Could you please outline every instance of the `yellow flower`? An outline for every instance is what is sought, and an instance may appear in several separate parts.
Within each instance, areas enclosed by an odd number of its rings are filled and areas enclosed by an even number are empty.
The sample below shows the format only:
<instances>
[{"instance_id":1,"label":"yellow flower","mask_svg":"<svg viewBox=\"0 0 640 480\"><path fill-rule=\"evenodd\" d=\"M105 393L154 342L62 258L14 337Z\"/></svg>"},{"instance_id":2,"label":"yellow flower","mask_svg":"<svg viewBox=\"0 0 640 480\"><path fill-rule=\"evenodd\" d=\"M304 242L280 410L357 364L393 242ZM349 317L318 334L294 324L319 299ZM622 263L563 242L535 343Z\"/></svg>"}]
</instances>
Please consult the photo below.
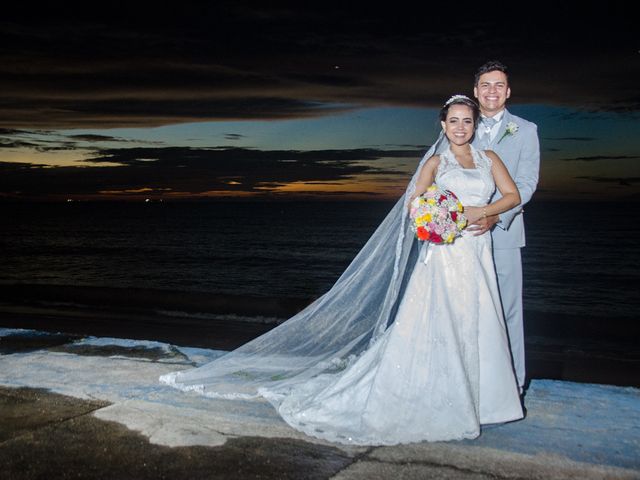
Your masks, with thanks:
<instances>
[{"instance_id":1,"label":"yellow flower","mask_svg":"<svg viewBox=\"0 0 640 480\"><path fill-rule=\"evenodd\" d=\"M431 215L427 213L427 214L417 217L415 221L418 226L422 226L426 224L430 221L431 221Z\"/></svg>"},{"instance_id":2,"label":"yellow flower","mask_svg":"<svg viewBox=\"0 0 640 480\"><path fill-rule=\"evenodd\" d=\"M427 199L427 204L431 205L435 205L436 203L435 199L431 198Z\"/></svg>"},{"instance_id":3,"label":"yellow flower","mask_svg":"<svg viewBox=\"0 0 640 480\"><path fill-rule=\"evenodd\" d=\"M462 212L463 210L463 206L459 201L457 204L458 212Z\"/></svg>"},{"instance_id":4,"label":"yellow flower","mask_svg":"<svg viewBox=\"0 0 640 480\"><path fill-rule=\"evenodd\" d=\"M455 237L453 233L449 233L446 237L445 239L446 243L451 243L453 242Z\"/></svg>"}]
</instances>

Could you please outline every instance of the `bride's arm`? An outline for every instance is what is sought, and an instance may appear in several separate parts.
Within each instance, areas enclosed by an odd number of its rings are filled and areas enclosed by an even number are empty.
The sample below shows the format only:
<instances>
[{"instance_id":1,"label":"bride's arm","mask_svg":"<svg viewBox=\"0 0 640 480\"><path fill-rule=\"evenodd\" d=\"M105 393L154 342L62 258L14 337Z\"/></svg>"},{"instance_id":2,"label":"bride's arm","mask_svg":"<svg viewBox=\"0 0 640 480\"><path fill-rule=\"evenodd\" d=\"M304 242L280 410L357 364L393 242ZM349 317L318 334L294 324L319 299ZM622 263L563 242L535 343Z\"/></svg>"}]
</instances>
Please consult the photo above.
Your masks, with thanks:
<instances>
[{"instance_id":1,"label":"bride's arm","mask_svg":"<svg viewBox=\"0 0 640 480\"><path fill-rule=\"evenodd\" d=\"M492 161L492 174L497 187L503 197L490 204L485 207L465 207L464 212L469 224L471 224L482 218L488 217L502 213L520 204L521 200L517 187L504 164L494 152L490 151L485 151Z\"/></svg>"},{"instance_id":2,"label":"bride's arm","mask_svg":"<svg viewBox=\"0 0 640 480\"><path fill-rule=\"evenodd\" d=\"M422 167L416 182L415 190L410 199L409 204L416 198L424 193L434 182L436 170L439 165L440 161L439 155L434 155L427 160Z\"/></svg>"}]
</instances>

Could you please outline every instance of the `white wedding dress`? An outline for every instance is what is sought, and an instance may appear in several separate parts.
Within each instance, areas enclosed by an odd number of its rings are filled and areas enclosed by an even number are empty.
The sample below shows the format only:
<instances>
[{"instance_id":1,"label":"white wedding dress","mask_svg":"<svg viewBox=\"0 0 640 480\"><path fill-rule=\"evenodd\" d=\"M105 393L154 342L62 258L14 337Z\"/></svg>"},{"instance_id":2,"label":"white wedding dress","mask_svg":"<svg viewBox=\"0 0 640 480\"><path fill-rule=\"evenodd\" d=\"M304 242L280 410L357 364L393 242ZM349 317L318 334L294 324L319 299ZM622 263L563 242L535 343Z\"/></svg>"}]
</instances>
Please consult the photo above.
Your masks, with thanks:
<instances>
[{"instance_id":1,"label":"white wedding dress","mask_svg":"<svg viewBox=\"0 0 640 480\"><path fill-rule=\"evenodd\" d=\"M513 421L523 417L518 388L513 371L492 257L491 235L475 236L469 233L460 237L451 245L424 245L418 265L411 274L394 320L381 337L340 372L319 375L284 389L263 387L258 392L270 401L288 424L309 435L336 442L365 445L378 445L473 438L479 436L481 424ZM475 169L463 169L449 150L442 153L435 183L456 194L464 205L482 206L487 204L495 188L491 172L491 161L484 153L473 149Z\"/></svg>"}]
</instances>

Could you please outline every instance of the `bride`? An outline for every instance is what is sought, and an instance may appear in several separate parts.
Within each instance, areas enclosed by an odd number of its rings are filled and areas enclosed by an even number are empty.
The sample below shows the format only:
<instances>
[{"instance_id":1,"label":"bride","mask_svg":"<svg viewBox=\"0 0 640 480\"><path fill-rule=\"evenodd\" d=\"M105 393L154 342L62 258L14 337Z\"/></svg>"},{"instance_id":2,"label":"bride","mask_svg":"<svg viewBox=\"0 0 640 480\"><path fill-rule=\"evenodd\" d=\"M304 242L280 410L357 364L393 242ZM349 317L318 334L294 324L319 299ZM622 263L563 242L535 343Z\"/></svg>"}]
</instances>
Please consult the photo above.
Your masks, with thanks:
<instances>
[{"instance_id":1,"label":"bride","mask_svg":"<svg viewBox=\"0 0 640 480\"><path fill-rule=\"evenodd\" d=\"M469 225L486 216L498 214L520 204L518 190L504 165L495 152L475 150L471 144L479 114L477 104L466 96L455 95L441 108L440 119L449 147L439 155L434 155L442 138L425 155L403 196L330 291L294 317L268 333L200 368L163 375L161 381L180 389L220 398L266 397L289 425L311 436L342 443L365 445L388 445L411 442L477 438L481 424L515 421L523 417L499 297L489 234L475 235L469 229L451 245L417 244L408 226L407 207L412 199L425 192L432 182L455 193L464 205ZM487 204L497 186L503 197Z\"/></svg>"}]
</instances>

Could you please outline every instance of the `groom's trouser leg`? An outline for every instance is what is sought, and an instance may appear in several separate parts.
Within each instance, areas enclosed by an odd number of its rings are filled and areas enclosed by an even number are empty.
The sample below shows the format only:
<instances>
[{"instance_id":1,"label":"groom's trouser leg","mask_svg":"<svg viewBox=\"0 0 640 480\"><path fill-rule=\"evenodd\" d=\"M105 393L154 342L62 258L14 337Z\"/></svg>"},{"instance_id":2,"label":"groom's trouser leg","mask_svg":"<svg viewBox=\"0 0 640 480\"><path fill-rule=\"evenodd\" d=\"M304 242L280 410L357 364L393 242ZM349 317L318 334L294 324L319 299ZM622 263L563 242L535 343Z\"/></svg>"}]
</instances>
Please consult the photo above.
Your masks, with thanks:
<instances>
[{"instance_id":1,"label":"groom's trouser leg","mask_svg":"<svg viewBox=\"0 0 640 480\"><path fill-rule=\"evenodd\" d=\"M502 305L505 318L517 381L520 388L524 387L525 377L525 355L522 300L522 268L520 247L510 249L494 249L494 257Z\"/></svg>"}]
</instances>

